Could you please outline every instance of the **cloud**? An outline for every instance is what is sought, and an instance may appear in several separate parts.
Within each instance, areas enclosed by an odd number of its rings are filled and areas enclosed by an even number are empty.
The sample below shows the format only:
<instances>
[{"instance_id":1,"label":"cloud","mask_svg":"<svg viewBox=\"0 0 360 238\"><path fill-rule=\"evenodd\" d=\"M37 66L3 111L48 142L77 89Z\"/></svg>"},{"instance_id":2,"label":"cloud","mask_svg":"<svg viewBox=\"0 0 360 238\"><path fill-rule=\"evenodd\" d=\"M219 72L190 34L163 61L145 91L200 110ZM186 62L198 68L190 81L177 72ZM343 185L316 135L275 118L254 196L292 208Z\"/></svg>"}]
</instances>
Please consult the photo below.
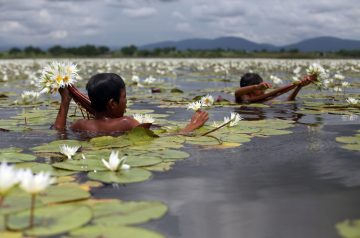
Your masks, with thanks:
<instances>
[{"instance_id":1,"label":"cloud","mask_svg":"<svg viewBox=\"0 0 360 238\"><path fill-rule=\"evenodd\" d=\"M123 12L126 15L133 18L143 18L152 16L156 14L157 12L157 10L153 8L147 7L142 7L144 8L132 9L124 9Z\"/></svg>"},{"instance_id":2,"label":"cloud","mask_svg":"<svg viewBox=\"0 0 360 238\"><path fill-rule=\"evenodd\" d=\"M193 32L193 29L192 29L190 24L186 22L180 22L182 23L178 23L175 28L177 28L175 29L181 32L186 32L190 33Z\"/></svg>"},{"instance_id":3,"label":"cloud","mask_svg":"<svg viewBox=\"0 0 360 238\"><path fill-rule=\"evenodd\" d=\"M68 32L65 30L57 30L59 31L54 31L50 33L50 36L55 39L63 39L67 37L68 36Z\"/></svg>"},{"instance_id":4,"label":"cloud","mask_svg":"<svg viewBox=\"0 0 360 238\"><path fill-rule=\"evenodd\" d=\"M183 39L187 37L212 38L223 36L239 36L258 42L274 43L279 45L296 42L306 38L325 35L337 36L341 38L360 39L360 11L358 7L358 0L319 0L310 2L305 0L291 0L287 1L273 0L255 0L251 1L237 0L101 0L13 0L9 1L0 0L0 38L7 42L13 42L21 44L51 44L66 42L73 45L85 43L93 43L115 45L143 44L155 41Z\"/></svg>"}]
</instances>

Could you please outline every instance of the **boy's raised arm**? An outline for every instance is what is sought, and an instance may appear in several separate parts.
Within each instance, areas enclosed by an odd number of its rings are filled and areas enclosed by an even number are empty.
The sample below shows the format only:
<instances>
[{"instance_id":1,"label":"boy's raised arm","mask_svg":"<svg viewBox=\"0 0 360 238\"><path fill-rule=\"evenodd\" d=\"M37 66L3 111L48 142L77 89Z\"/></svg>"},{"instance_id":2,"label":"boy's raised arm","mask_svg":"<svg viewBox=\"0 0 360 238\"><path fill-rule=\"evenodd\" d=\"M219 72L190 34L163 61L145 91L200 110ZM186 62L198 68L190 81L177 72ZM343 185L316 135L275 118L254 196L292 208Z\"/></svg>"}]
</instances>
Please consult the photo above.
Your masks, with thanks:
<instances>
[{"instance_id":1,"label":"boy's raised arm","mask_svg":"<svg viewBox=\"0 0 360 238\"><path fill-rule=\"evenodd\" d=\"M209 117L208 116L208 112L204 111L196 111L192 116L190 121L180 132L180 134L184 133L188 133L194 131L194 130L199 128L204 125L206 121L207 121Z\"/></svg>"},{"instance_id":2,"label":"boy's raised arm","mask_svg":"<svg viewBox=\"0 0 360 238\"><path fill-rule=\"evenodd\" d=\"M59 110L54 124L54 128L58 130L64 130L66 126L67 115L68 113L70 103L72 99L69 92L67 88L61 88L60 87L59 92L61 96L61 102Z\"/></svg>"},{"instance_id":3,"label":"boy's raised arm","mask_svg":"<svg viewBox=\"0 0 360 238\"><path fill-rule=\"evenodd\" d=\"M287 100L290 101L294 101L298 93L301 89L303 87L311 83L312 81L313 83L314 78L310 76L305 76L300 82L295 89L289 96Z\"/></svg>"},{"instance_id":4,"label":"boy's raised arm","mask_svg":"<svg viewBox=\"0 0 360 238\"><path fill-rule=\"evenodd\" d=\"M261 83L256 85L252 85L243 87L241 87L235 91L235 98L236 102L244 101L245 100L243 99L248 100L248 98L242 98L247 94L248 94L257 90L264 90L272 87L271 83L263 82Z\"/></svg>"}]
</instances>

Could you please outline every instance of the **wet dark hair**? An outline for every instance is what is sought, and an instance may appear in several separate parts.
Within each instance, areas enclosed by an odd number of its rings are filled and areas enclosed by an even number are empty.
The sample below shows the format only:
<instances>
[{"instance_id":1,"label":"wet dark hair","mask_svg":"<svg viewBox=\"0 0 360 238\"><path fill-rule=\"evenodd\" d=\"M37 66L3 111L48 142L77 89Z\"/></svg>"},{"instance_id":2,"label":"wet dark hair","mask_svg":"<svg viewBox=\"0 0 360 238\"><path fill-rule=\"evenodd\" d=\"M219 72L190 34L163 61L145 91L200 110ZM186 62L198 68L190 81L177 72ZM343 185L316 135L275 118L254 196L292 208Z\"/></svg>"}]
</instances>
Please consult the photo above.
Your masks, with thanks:
<instances>
[{"instance_id":1,"label":"wet dark hair","mask_svg":"<svg viewBox=\"0 0 360 238\"><path fill-rule=\"evenodd\" d=\"M241 78L240 83L240 87L250 86L251 85L255 85L260 83L264 81L263 80L258 74L254 73L245 73Z\"/></svg>"},{"instance_id":2,"label":"wet dark hair","mask_svg":"<svg viewBox=\"0 0 360 238\"><path fill-rule=\"evenodd\" d=\"M88 93L89 98L91 102L91 107L95 109L97 112L101 112L106 111L106 106L109 100L113 99L117 102L119 102L120 96L120 90L125 88L125 84L122 78L118 75L114 73L101 73L92 76L89 80L86 86L86 89Z\"/></svg>"}]
</instances>

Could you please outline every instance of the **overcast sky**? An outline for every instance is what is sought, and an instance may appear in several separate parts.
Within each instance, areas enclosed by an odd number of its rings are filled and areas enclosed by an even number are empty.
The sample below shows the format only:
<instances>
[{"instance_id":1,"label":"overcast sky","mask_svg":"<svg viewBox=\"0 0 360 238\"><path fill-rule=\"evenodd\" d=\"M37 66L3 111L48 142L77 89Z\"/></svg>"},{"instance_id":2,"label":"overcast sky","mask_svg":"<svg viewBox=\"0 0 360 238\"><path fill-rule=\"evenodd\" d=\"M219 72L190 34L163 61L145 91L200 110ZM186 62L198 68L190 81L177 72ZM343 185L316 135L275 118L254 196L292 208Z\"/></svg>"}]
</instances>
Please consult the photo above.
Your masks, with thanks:
<instances>
[{"instance_id":1,"label":"overcast sky","mask_svg":"<svg viewBox=\"0 0 360 238\"><path fill-rule=\"evenodd\" d=\"M33 45L38 46L59 44L66 45L78 45L87 43L117 47L133 44L139 45L167 40L178 40L190 38L214 38L224 36L237 36L260 43L268 43L279 45L294 43L303 39L319 36L333 36L342 38L360 40L360 0L318 0L314 1L304 0L197 0L0 0L0 45Z\"/></svg>"}]
</instances>

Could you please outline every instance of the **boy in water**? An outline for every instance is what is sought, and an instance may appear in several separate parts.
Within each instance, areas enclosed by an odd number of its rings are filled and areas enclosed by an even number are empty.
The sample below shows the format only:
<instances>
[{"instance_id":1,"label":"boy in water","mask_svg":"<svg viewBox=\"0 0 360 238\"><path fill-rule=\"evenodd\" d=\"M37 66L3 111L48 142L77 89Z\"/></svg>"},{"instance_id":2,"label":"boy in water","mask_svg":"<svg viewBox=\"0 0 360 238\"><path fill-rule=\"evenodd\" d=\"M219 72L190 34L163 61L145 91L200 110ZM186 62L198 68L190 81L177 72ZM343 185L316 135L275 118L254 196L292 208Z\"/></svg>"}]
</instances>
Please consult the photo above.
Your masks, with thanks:
<instances>
[{"instance_id":1,"label":"boy in water","mask_svg":"<svg viewBox=\"0 0 360 238\"><path fill-rule=\"evenodd\" d=\"M95 110L95 119L81 119L76 121L71 125L71 129L77 131L84 131L98 133L108 133L128 131L141 124L132 117L124 116L127 102L126 95L125 83L119 75L112 73L101 73L91 77L86 86L91 103L91 107ZM59 90L61 97L61 104L54 126L56 129L61 130L65 129L67 116L70 103L72 99L68 88L63 88ZM205 111L198 111L191 117L191 121L179 133L183 133L191 132L200 127L208 120L208 113Z\"/></svg>"},{"instance_id":2,"label":"boy in water","mask_svg":"<svg viewBox=\"0 0 360 238\"><path fill-rule=\"evenodd\" d=\"M315 80L312 76L306 76L299 82L295 84L295 83L281 87L272 91L268 93L264 92L273 86L269 83L265 82L264 83L262 78L258 74L254 73L246 73L241 77L240 84L240 88L235 91L235 99L237 103L247 103L262 102L270 100L287 92L293 89L295 90L288 96L287 101L293 101L297 95L301 88L309 84Z\"/></svg>"}]
</instances>

